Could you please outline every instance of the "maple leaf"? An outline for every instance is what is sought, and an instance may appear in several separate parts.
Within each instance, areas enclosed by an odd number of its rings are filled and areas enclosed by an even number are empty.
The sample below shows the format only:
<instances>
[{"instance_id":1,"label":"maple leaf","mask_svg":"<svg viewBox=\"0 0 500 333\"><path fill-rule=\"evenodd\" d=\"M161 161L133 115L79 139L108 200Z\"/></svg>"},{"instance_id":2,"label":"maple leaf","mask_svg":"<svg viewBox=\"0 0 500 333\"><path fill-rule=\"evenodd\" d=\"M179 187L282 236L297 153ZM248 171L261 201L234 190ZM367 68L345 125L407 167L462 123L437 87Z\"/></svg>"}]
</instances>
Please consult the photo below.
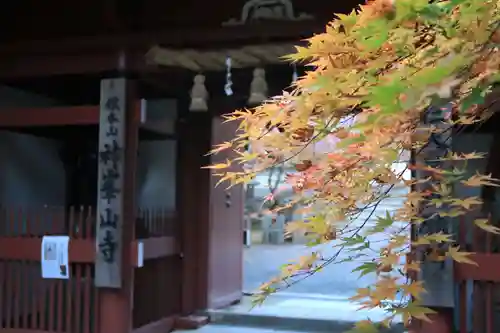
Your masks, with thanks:
<instances>
[{"instance_id":1,"label":"maple leaf","mask_svg":"<svg viewBox=\"0 0 500 333\"><path fill-rule=\"evenodd\" d=\"M429 308L425 307L419 305L417 300L417 302L413 302L406 307L405 312L412 318L414 318L422 320L427 322L431 322L430 318L428 316L429 314L433 314L437 312Z\"/></svg>"},{"instance_id":2,"label":"maple leaf","mask_svg":"<svg viewBox=\"0 0 500 333\"><path fill-rule=\"evenodd\" d=\"M458 199L452 204L455 205L460 206L468 210L472 208L471 207L483 204L483 202L480 198L476 197L468 197L463 199Z\"/></svg>"},{"instance_id":3,"label":"maple leaf","mask_svg":"<svg viewBox=\"0 0 500 333\"><path fill-rule=\"evenodd\" d=\"M474 117L466 116L460 116L454 121L456 124L467 125L471 125L476 123L480 121Z\"/></svg>"},{"instance_id":4,"label":"maple leaf","mask_svg":"<svg viewBox=\"0 0 500 333\"><path fill-rule=\"evenodd\" d=\"M500 234L500 228L491 224L489 219L475 219L474 222L475 225L485 231L496 234Z\"/></svg>"},{"instance_id":5,"label":"maple leaf","mask_svg":"<svg viewBox=\"0 0 500 333\"><path fill-rule=\"evenodd\" d=\"M403 285L402 288L405 294L406 295L411 296L417 299L417 300L421 300L422 294L426 292L423 286L423 281L412 281L411 283L407 285Z\"/></svg>"},{"instance_id":6,"label":"maple leaf","mask_svg":"<svg viewBox=\"0 0 500 333\"><path fill-rule=\"evenodd\" d=\"M202 169L212 169L216 170L221 169L226 169L230 167L231 167L232 163L230 160L226 160L226 162L224 163L219 163L202 167Z\"/></svg>"},{"instance_id":7,"label":"maple leaf","mask_svg":"<svg viewBox=\"0 0 500 333\"><path fill-rule=\"evenodd\" d=\"M490 186L499 187L500 185L497 180L491 177L491 175L482 175L478 173L477 174L472 176L468 179L463 181L461 182L467 186L474 187L486 186Z\"/></svg>"},{"instance_id":8,"label":"maple leaf","mask_svg":"<svg viewBox=\"0 0 500 333\"><path fill-rule=\"evenodd\" d=\"M231 142L225 142L221 144L215 146L215 148L210 151L207 155L211 155L219 153L224 150L230 149L233 145L233 143Z\"/></svg>"},{"instance_id":9,"label":"maple leaf","mask_svg":"<svg viewBox=\"0 0 500 333\"><path fill-rule=\"evenodd\" d=\"M467 264L476 265L478 264L469 258L473 253L468 252L460 251L460 249L457 245L457 247L450 247L447 252L447 255L455 261L459 263L463 263Z\"/></svg>"}]
</instances>

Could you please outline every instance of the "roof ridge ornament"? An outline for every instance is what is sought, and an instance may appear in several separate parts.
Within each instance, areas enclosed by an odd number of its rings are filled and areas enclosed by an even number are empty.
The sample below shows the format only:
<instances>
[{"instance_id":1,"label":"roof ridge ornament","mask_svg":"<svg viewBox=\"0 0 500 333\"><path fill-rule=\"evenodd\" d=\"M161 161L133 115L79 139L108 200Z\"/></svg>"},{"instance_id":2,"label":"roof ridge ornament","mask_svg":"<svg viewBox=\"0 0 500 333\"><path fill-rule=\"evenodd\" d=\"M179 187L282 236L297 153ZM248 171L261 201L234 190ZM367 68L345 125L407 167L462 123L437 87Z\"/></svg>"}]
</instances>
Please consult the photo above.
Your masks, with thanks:
<instances>
[{"instance_id":1,"label":"roof ridge ornament","mask_svg":"<svg viewBox=\"0 0 500 333\"><path fill-rule=\"evenodd\" d=\"M232 18L222 23L223 26L230 26L243 25L264 20L287 21L296 21L311 20L315 18L311 14L303 13L295 14L292 2L291 0L247 0L243 6L240 19Z\"/></svg>"}]
</instances>

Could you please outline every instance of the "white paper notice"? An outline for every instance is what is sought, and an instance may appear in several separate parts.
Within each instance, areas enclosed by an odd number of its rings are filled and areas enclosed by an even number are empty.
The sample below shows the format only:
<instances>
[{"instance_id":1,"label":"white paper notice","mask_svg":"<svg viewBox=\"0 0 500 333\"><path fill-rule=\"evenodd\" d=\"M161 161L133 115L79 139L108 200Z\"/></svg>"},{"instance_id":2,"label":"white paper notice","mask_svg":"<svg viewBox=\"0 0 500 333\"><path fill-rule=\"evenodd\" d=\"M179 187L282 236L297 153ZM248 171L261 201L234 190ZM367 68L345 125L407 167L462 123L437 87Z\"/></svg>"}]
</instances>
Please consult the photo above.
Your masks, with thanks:
<instances>
[{"instance_id":1,"label":"white paper notice","mask_svg":"<svg viewBox=\"0 0 500 333\"><path fill-rule=\"evenodd\" d=\"M42 240L41 251L41 260L42 278L51 279L69 279L69 261L68 263L69 236L44 236Z\"/></svg>"}]
</instances>

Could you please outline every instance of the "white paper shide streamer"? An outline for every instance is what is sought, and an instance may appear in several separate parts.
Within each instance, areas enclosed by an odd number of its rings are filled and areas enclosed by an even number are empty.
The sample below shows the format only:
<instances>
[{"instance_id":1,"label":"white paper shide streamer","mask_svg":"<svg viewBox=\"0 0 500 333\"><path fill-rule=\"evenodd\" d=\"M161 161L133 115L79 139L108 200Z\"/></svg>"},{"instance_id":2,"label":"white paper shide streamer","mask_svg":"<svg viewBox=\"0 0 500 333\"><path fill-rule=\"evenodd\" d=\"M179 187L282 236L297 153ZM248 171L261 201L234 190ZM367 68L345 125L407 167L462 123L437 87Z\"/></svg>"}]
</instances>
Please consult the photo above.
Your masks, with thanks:
<instances>
[{"instance_id":1,"label":"white paper shide streamer","mask_svg":"<svg viewBox=\"0 0 500 333\"><path fill-rule=\"evenodd\" d=\"M233 84L231 74L232 66L232 62L230 57L227 57L226 60L226 81L224 89L227 97L233 95L232 84Z\"/></svg>"},{"instance_id":2,"label":"white paper shide streamer","mask_svg":"<svg viewBox=\"0 0 500 333\"><path fill-rule=\"evenodd\" d=\"M199 112L207 111L208 109L207 100L208 102L209 95L205 85L205 75L199 74L194 77L193 86L191 90L191 102L189 108L190 111Z\"/></svg>"},{"instance_id":3,"label":"white paper shide streamer","mask_svg":"<svg viewBox=\"0 0 500 333\"><path fill-rule=\"evenodd\" d=\"M292 83L294 83L298 80L298 76L296 64L294 62L292 65L293 70L292 79Z\"/></svg>"}]
</instances>

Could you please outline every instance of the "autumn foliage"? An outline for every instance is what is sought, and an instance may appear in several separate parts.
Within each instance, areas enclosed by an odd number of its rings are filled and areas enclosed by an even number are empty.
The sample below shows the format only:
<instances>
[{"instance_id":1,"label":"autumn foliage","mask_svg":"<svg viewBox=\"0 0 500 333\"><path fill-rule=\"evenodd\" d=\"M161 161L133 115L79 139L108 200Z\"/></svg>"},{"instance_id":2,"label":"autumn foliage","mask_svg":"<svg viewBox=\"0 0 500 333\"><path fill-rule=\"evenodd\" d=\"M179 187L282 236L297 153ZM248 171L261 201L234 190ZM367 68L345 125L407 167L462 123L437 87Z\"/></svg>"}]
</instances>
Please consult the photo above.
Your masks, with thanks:
<instances>
[{"instance_id":1,"label":"autumn foliage","mask_svg":"<svg viewBox=\"0 0 500 333\"><path fill-rule=\"evenodd\" d=\"M388 312L387 326L396 315L401 315L406 322L413 318L425 319L430 311L419 304L423 289L421 281L411 279L420 268L419 260L404 260L411 249L424 247L432 260L450 259L474 264L457 245L453 235L440 232L425 234L410 240L409 228L433 222L436 216L461 217L482 203L479 197L457 198L452 189L456 183L472 187L497 186L497 182L488 175L465 176L463 160L483 158L480 154L457 154L446 148L438 166L424 163L422 155L433 136L445 136L445 131L484 121L491 113L484 100L499 79L500 13L499 2L484 0L450 0L442 1L412 0L372 0L347 15L339 14L328 25L325 32L309 39L307 45L288 57L290 61L306 64L309 70L290 90L251 110L238 110L227 116L227 120L240 122L240 130L233 141L214 147L213 153L227 149L233 150L237 156L232 160L212 167L222 179L234 185L249 181L257 174L278 164L294 165L297 171L287 178L297 193L292 202L301 204L306 217L289 225L290 229L304 228L312 234L311 245L334 241L331 245L350 254L347 258L360 263L359 273L377 275L377 284L361 289L351 298L366 308L385 306ZM299 273L314 274L326 265L338 262L340 257L323 258L317 251L284 267L281 275L261 288L263 297L287 286ZM388 196L394 187L411 187L403 207L377 217L371 216L362 223L356 217L375 208L378 202ZM424 176L406 181L391 167L403 151L413 151L414 161L407 166ZM360 249L370 248L368 236L381 232L388 238L387 245L380 251L375 260L364 260ZM424 124L423 120L430 109L442 110L439 123ZM500 231L485 219L475 220L477 226L495 234ZM398 294L412 297L414 301L388 305L386 301L394 301ZM243 164L244 171L234 171L233 164ZM432 217L422 215L422 209L432 209ZM317 151L316 145L325 142L328 148ZM362 322L357 327L361 330L371 323Z\"/></svg>"}]
</instances>

